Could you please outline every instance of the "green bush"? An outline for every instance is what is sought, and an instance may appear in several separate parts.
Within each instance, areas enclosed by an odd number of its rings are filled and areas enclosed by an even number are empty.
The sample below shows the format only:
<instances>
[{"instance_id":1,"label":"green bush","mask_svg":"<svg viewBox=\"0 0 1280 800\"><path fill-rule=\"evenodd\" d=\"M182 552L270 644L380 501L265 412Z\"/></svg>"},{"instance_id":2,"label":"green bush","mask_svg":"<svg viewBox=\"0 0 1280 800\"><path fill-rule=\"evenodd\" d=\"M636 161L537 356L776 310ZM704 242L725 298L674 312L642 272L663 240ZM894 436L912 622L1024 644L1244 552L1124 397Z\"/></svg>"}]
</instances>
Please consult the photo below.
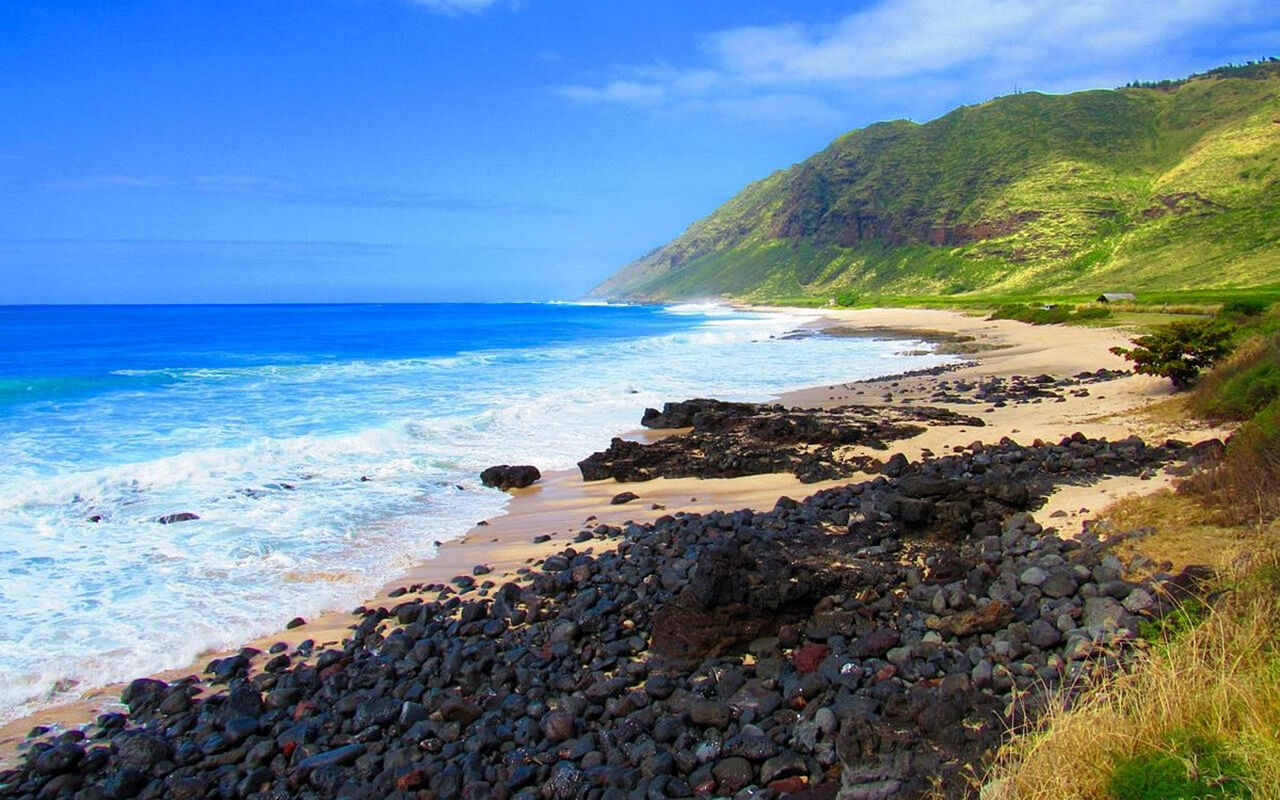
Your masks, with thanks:
<instances>
[{"instance_id":1,"label":"green bush","mask_svg":"<svg viewBox=\"0 0 1280 800\"><path fill-rule=\"evenodd\" d=\"M1191 408L1200 415L1211 419L1243 421L1248 420L1273 401L1280 398L1280 335L1251 338L1238 345L1230 358L1216 366L1198 382L1191 403Z\"/></svg>"},{"instance_id":2,"label":"green bush","mask_svg":"<svg viewBox=\"0 0 1280 800\"><path fill-rule=\"evenodd\" d=\"M1176 388L1185 388L1191 385L1202 371L1230 351L1232 330L1213 320L1171 323L1151 333L1134 339L1132 348L1114 347L1110 351L1134 363L1133 370L1138 373L1168 377Z\"/></svg>"},{"instance_id":3,"label":"green bush","mask_svg":"<svg viewBox=\"0 0 1280 800\"><path fill-rule=\"evenodd\" d=\"M1271 304L1269 301L1255 298L1234 298L1224 303L1219 314L1225 316L1243 316L1248 317L1259 316L1268 310Z\"/></svg>"},{"instance_id":4,"label":"green bush","mask_svg":"<svg viewBox=\"0 0 1280 800\"><path fill-rule=\"evenodd\" d=\"M1248 419L1273 401L1280 398L1280 365L1273 363L1262 363L1228 381L1223 385L1215 409L1215 416L1231 419Z\"/></svg>"},{"instance_id":5,"label":"green bush","mask_svg":"<svg viewBox=\"0 0 1280 800\"><path fill-rule=\"evenodd\" d=\"M1019 304L1011 304L998 307L988 318L994 320L1013 320L1035 325L1058 324L1067 324L1089 320L1108 318L1112 314L1109 309L1101 307L1092 307L1076 310L1070 305L1059 305L1053 308L1047 308L1038 304L1027 305Z\"/></svg>"},{"instance_id":6,"label":"green bush","mask_svg":"<svg viewBox=\"0 0 1280 800\"><path fill-rule=\"evenodd\" d=\"M1112 313L1110 309L1102 306L1095 306L1076 310L1073 315L1071 321L1075 322L1089 320L1105 319L1110 317Z\"/></svg>"},{"instance_id":7,"label":"green bush","mask_svg":"<svg viewBox=\"0 0 1280 800\"><path fill-rule=\"evenodd\" d=\"M1149 642L1171 642L1191 631L1208 617L1211 608L1197 597L1188 597L1169 613L1155 619L1143 619L1139 621L1139 636Z\"/></svg>"},{"instance_id":8,"label":"green bush","mask_svg":"<svg viewBox=\"0 0 1280 800\"><path fill-rule=\"evenodd\" d=\"M1004 319L1018 321L1035 325L1054 324L1059 324L1067 321L1070 316L1070 307L1059 306L1051 309L1036 305L1013 304L999 307L989 318L993 320L1000 320Z\"/></svg>"},{"instance_id":9,"label":"green bush","mask_svg":"<svg viewBox=\"0 0 1280 800\"><path fill-rule=\"evenodd\" d=\"M837 294L836 299L837 306L848 307L856 305L859 300L859 296L857 292L850 290L846 290Z\"/></svg>"},{"instance_id":10,"label":"green bush","mask_svg":"<svg viewBox=\"0 0 1280 800\"><path fill-rule=\"evenodd\" d=\"M1172 751L1151 751L1119 761L1114 767L1108 786L1108 794L1115 800L1242 800L1251 796L1248 786L1242 780L1242 770L1222 755L1216 743L1193 738L1173 746Z\"/></svg>"}]
</instances>

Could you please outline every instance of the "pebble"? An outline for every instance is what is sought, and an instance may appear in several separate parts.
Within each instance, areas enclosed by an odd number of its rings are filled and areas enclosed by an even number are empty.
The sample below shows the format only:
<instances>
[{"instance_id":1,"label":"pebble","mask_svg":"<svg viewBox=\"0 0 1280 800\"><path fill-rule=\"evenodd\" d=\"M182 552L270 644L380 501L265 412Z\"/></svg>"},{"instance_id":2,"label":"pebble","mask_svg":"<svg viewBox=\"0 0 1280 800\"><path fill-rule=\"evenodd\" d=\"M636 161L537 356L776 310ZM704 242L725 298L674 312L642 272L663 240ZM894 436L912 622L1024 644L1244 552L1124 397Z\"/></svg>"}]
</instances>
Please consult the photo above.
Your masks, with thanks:
<instances>
[{"instance_id":1,"label":"pebble","mask_svg":"<svg viewBox=\"0 0 1280 800\"><path fill-rule=\"evenodd\" d=\"M1118 647L1154 604L1151 582L1124 582L1123 567L1094 532L1069 542L1044 531L1028 512L1058 481L1106 473L1131 474L1163 464L1186 448L1072 438L1033 446L981 442L921 464L896 454L874 479L779 503L772 510L669 514L649 524L597 525L508 584L475 584L486 564L441 585L405 588L406 603L361 609L348 641L338 646L309 644L291 659L273 646L270 661L249 650L210 664L211 690L200 697L190 684L135 680L124 693L131 715L102 715L85 744L40 731L14 780L33 787L50 777L91 797L136 796L157 775L146 796L340 797L359 800L425 792L435 797L598 798L716 796L770 797L841 782L841 755L861 754L859 771L846 772L841 797L898 796L922 792L934 774L952 777L996 743L1015 694L1051 685ZM909 768L943 748L955 757L934 771ZM607 542L617 551L579 552L588 540ZM895 731L910 733L888 752L881 745Z\"/></svg>"}]
</instances>

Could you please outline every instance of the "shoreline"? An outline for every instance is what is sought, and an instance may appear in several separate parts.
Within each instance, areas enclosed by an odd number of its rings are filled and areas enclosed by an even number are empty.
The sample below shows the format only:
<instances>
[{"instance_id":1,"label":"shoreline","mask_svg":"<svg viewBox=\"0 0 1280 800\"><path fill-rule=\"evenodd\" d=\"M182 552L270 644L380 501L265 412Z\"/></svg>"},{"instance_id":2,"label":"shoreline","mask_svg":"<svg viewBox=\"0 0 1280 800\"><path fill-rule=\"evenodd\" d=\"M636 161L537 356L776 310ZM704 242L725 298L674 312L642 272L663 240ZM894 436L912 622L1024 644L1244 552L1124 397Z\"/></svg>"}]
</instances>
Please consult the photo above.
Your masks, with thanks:
<instances>
[{"instance_id":1,"label":"shoreline","mask_svg":"<svg viewBox=\"0 0 1280 800\"><path fill-rule=\"evenodd\" d=\"M530 489L513 491L504 513L472 528L463 538L443 543L435 558L421 561L366 602L365 607L394 607L400 589L418 584L442 584L481 565L490 570L482 579L500 584L526 566L571 544L580 531L602 524L644 523L674 512L772 508L779 496L802 497L861 479L857 476L804 485L787 473L722 479L666 478L623 486L612 480L583 483L575 469L548 473ZM939 405L983 417L986 427L969 429L932 426L925 433L890 448L914 460L926 451L939 455L975 440L993 442L1006 435L1025 444L1036 438L1055 441L1076 432L1119 439L1139 429L1131 414L1170 395L1164 381L1134 375L1105 383L1105 391L1053 404L1049 415L1042 404L1015 404L1000 408L930 402L929 397L938 377L880 378L788 392L777 399L783 405L822 408L851 403ZM1112 329L1035 328L1012 321L994 322L953 312L912 309L850 311L823 309L815 329L852 325L871 334L942 333L949 336L972 336L981 347L965 355L972 363L944 373L948 381L1046 373L1057 375L1126 365L1106 349L1128 338ZM116 706L122 684L94 690L81 700L35 713L0 727L0 763L9 762L34 723L70 726L89 723L97 713ZM1152 492L1168 481L1113 478L1091 487L1074 487L1037 514L1066 513L1069 524L1125 494ZM292 649L306 638L324 644L341 642L362 619L351 611L333 611L308 620L307 624L244 643L264 652L280 641ZM198 663L155 676L172 681L200 671L209 660L235 651L203 655ZM610 505L610 499L625 488L641 496L627 505ZM651 440L664 434L641 431L627 435ZM1206 429L1184 435L1200 438L1221 433ZM771 308L810 317L813 311ZM533 537L550 536L535 544Z\"/></svg>"}]
</instances>

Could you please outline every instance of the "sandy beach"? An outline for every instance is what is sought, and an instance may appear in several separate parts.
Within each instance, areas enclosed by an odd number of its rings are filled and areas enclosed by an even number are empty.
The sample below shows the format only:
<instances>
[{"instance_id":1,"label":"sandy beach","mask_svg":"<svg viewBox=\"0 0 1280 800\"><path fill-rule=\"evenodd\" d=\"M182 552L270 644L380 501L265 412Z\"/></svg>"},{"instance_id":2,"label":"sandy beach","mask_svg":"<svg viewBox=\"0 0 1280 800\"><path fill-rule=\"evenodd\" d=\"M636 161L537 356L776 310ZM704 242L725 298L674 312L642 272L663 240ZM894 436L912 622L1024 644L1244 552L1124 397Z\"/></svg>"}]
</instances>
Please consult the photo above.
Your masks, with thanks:
<instances>
[{"instance_id":1,"label":"sandy beach","mask_svg":"<svg viewBox=\"0 0 1280 800\"><path fill-rule=\"evenodd\" d=\"M780 496L800 499L820 490L860 480L860 476L805 485L788 473L723 479L665 478L625 485L609 480L584 483L574 470L549 473L530 489L516 490L505 513L474 527L462 540L443 544L437 557L420 563L365 604L368 608L395 606L406 589L448 582L482 564L483 579L500 585L531 565L573 543L576 536L597 526L651 521L676 512L773 508ZM953 410L981 417L983 428L936 426L911 439L894 443L893 449L913 461L928 455L943 455L977 440L994 443L1006 436L1022 444L1057 441L1075 433L1115 441L1135 433L1152 443L1174 436L1191 442L1225 433L1219 430L1194 429L1142 411L1169 398L1171 390L1166 380L1133 375L1090 386L1086 395L1067 394L1060 402L991 404L952 404ZM977 382L995 377L1050 375L1058 378L1101 369L1124 370L1128 365L1107 350L1128 341L1128 333L1119 329L1027 325L935 310L891 309L858 311L830 310L817 326L868 330L933 332L972 339L967 365L945 374L947 381ZM930 399L939 378L922 376L813 387L780 397L782 405L827 409L847 404L948 406ZM1162 475L1110 477L1088 486L1069 486L1053 495L1035 517L1042 520L1054 515L1065 536L1079 532L1079 522L1126 495L1154 491L1170 481ZM120 685L93 691L81 701L7 724L0 732L0 757L11 760L33 724L70 727L88 722L104 710L117 710ZM264 652L280 641L293 647L306 638L322 645L341 642L362 619L344 610L308 620L307 624L245 644ZM199 672L210 659L228 654L212 653L194 665L155 676L169 681ZM621 506L609 500L626 488L640 497ZM599 554L609 543L592 541L579 545ZM640 441L663 434L636 430L627 435ZM600 446L607 444L609 432L602 432Z\"/></svg>"}]
</instances>

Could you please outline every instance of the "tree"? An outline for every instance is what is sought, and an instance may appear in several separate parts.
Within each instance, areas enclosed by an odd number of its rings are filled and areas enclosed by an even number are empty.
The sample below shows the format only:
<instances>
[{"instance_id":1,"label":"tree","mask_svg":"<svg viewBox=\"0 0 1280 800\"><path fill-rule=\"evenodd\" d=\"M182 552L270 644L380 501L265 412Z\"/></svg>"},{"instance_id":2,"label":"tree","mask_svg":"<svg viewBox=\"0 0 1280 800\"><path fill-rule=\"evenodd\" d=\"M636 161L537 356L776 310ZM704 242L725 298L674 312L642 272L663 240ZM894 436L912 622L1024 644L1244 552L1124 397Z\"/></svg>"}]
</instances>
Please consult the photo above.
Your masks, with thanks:
<instances>
[{"instance_id":1,"label":"tree","mask_svg":"<svg viewBox=\"0 0 1280 800\"><path fill-rule=\"evenodd\" d=\"M1191 322L1176 322L1133 340L1134 348L1114 347L1110 351L1132 362L1135 373L1169 377L1175 388L1182 389L1191 385L1202 370L1230 351L1231 331L1212 320Z\"/></svg>"}]
</instances>

